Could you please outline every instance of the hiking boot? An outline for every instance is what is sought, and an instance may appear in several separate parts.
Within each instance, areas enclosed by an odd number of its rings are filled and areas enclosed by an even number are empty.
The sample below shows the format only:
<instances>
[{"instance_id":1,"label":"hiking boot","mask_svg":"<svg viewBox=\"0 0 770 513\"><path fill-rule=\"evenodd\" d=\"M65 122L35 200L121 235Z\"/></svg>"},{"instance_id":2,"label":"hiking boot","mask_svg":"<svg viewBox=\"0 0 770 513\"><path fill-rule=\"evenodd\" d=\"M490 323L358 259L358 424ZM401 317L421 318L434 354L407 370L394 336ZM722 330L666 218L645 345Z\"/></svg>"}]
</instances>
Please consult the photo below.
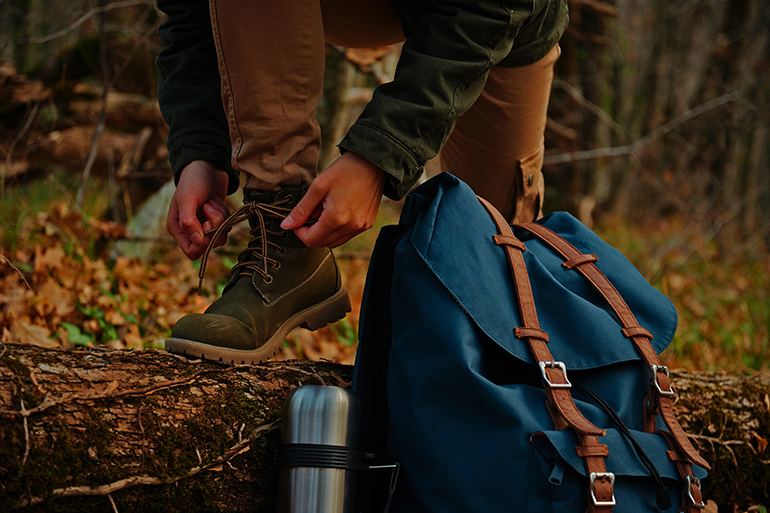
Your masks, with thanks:
<instances>
[{"instance_id":1,"label":"hiking boot","mask_svg":"<svg viewBox=\"0 0 770 513\"><path fill-rule=\"evenodd\" d=\"M208 254L219 234L234 224L248 218L251 229L251 239L246 250L239 255L238 262L231 270L231 278L220 297L202 314L190 314L177 321L165 346L167 351L189 357L236 363L260 363L270 358L281 349L284 339L292 329L300 326L310 330L315 330L344 317L351 309L348 292L342 284L336 262L329 248L311 248L304 245L293 232L281 229L280 224L302 197L306 189L302 187L288 187L276 192L264 192L244 189L244 205L236 211L219 227L203 257L199 277L203 279Z\"/></svg>"}]
</instances>

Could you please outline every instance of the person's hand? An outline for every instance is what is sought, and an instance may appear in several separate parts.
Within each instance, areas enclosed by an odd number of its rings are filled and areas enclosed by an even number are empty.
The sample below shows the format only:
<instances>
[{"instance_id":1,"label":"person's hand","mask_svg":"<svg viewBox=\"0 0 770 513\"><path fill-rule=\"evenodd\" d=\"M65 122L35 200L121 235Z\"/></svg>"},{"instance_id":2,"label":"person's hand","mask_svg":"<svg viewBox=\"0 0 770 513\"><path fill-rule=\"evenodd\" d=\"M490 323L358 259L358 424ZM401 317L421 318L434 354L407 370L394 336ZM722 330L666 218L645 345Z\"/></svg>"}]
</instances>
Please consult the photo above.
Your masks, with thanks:
<instances>
[{"instance_id":1,"label":"person's hand","mask_svg":"<svg viewBox=\"0 0 770 513\"><path fill-rule=\"evenodd\" d=\"M170 205L166 224L168 233L172 236L184 253L192 260L196 260L202 255L209 243L212 235L204 236L204 232L219 227L230 212L225 203L229 175L224 170L206 161L193 161L185 166L181 172L180 179ZM215 243L215 247L225 244L227 240L227 233L222 233Z\"/></svg>"},{"instance_id":2,"label":"person's hand","mask_svg":"<svg viewBox=\"0 0 770 513\"><path fill-rule=\"evenodd\" d=\"M286 230L294 230L298 238L307 246L335 248L372 227L376 218L385 184L385 173L381 168L352 152L347 152L326 168L311 184L306 194L282 223L281 227Z\"/></svg>"}]
</instances>

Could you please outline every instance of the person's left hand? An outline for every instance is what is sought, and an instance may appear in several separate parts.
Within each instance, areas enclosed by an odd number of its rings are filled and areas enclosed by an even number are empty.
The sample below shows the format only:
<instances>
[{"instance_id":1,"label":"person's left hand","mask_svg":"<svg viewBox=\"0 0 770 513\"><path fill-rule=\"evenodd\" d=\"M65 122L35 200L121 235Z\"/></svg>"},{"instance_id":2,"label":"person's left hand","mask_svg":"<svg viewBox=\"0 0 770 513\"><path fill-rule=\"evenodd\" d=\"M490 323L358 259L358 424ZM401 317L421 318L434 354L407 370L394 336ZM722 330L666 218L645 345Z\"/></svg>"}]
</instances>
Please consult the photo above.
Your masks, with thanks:
<instances>
[{"instance_id":1,"label":"person's left hand","mask_svg":"<svg viewBox=\"0 0 770 513\"><path fill-rule=\"evenodd\" d=\"M326 168L311 184L306 194L282 223L281 227L286 230L294 230L299 239L308 246L334 248L372 227L376 218L385 184L385 173L382 169L355 153L347 152Z\"/></svg>"}]
</instances>

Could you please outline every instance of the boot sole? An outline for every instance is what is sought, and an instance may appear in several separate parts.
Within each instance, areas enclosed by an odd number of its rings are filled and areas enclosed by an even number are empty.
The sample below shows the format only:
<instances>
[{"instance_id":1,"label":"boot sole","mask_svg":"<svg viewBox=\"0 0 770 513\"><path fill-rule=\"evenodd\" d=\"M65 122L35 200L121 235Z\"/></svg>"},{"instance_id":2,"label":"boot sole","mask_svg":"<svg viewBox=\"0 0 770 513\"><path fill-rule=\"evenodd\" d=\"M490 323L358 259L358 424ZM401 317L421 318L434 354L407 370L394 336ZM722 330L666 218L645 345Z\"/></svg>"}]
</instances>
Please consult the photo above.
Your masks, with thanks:
<instances>
[{"instance_id":1,"label":"boot sole","mask_svg":"<svg viewBox=\"0 0 770 513\"><path fill-rule=\"evenodd\" d=\"M176 338L170 338L165 341L165 350L172 353L192 359L202 359L237 364L259 364L273 357L281 348L286 337L294 328L299 327L314 331L345 317L347 313L351 311L351 304L347 289L343 285L338 292L324 301L297 313L282 323L265 344L253 350L243 350L224 348L191 340Z\"/></svg>"}]
</instances>

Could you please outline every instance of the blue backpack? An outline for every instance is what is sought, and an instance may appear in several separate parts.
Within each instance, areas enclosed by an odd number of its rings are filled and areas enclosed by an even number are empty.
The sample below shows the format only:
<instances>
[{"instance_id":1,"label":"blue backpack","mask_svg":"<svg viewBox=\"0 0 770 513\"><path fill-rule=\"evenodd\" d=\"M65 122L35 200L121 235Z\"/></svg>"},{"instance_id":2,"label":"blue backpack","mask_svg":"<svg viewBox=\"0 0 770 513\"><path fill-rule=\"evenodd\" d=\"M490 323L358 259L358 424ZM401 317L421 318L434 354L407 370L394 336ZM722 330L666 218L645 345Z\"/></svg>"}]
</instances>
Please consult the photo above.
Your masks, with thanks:
<instances>
[{"instance_id":1,"label":"blue backpack","mask_svg":"<svg viewBox=\"0 0 770 513\"><path fill-rule=\"evenodd\" d=\"M500 214L462 182L446 172L426 182L407 197L399 224L382 228L370 263L361 314L354 387L363 404L365 451L376 454L377 463L400 463L400 473L390 509L395 512L535 512L690 512L704 507L699 485L709 466L694 449L673 415L668 371L656 356L669 344L676 330L677 314L671 302L650 285L623 255L567 213L554 213L534 223L513 227L513 232ZM365 492L364 511L383 511L373 493Z\"/></svg>"}]
</instances>

